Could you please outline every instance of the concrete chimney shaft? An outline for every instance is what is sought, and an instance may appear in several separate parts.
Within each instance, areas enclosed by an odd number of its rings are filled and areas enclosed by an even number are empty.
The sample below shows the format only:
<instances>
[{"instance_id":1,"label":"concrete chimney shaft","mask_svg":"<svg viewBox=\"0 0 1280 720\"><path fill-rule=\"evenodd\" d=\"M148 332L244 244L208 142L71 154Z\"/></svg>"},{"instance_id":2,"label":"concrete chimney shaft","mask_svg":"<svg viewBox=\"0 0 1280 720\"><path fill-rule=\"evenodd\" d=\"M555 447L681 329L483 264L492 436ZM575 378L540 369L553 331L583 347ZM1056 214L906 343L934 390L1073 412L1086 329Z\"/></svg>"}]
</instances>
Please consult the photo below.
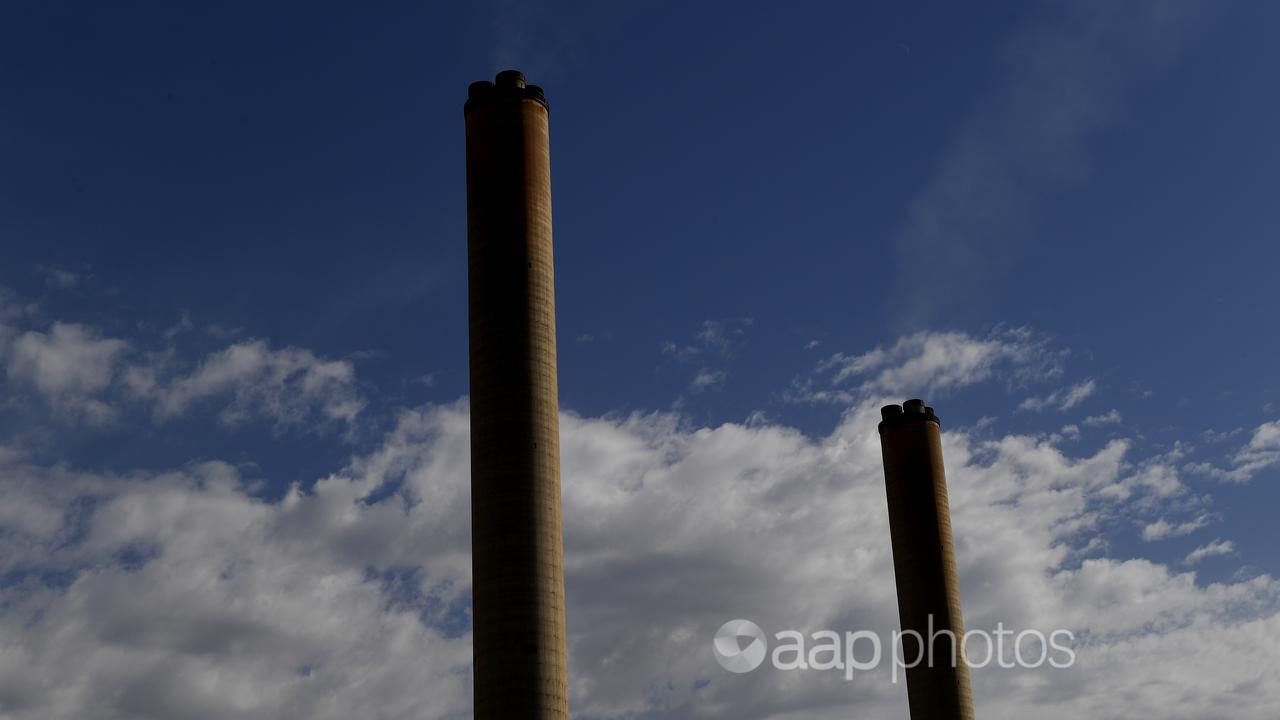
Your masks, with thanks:
<instances>
[{"instance_id":1,"label":"concrete chimney shaft","mask_svg":"<svg viewBox=\"0 0 1280 720\"><path fill-rule=\"evenodd\" d=\"M473 82L465 105L467 168L473 587L474 717L478 720L568 720L568 710L559 454L556 352L547 100L539 87L526 84L523 75L511 70L498 74L495 83Z\"/></svg>"},{"instance_id":2,"label":"concrete chimney shaft","mask_svg":"<svg viewBox=\"0 0 1280 720\"><path fill-rule=\"evenodd\" d=\"M881 437L899 612L903 634L903 661L909 664L923 651L923 661L905 671L912 720L970 720L974 718L968 669L959 649L964 633L938 417L921 400L909 400L901 406L891 405L882 408ZM925 647L906 631L916 631L923 640ZM953 634L933 636L944 630Z\"/></svg>"}]
</instances>

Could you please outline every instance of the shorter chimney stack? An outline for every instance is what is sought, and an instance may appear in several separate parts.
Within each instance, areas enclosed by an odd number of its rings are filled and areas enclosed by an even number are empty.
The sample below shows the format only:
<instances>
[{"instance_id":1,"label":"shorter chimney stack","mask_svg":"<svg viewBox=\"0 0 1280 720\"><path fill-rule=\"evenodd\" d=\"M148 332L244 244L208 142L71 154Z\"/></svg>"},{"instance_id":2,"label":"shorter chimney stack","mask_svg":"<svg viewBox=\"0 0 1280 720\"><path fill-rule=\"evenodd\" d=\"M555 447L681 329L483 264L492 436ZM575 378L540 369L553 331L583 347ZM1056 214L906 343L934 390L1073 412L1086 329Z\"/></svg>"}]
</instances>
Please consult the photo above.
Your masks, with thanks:
<instances>
[{"instance_id":1,"label":"shorter chimney stack","mask_svg":"<svg viewBox=\"0 0 1280 720\"><path fill-rule=\"evenodd\" d=\"M964 632L940 438L940 423L932 408L917 399L883 407L880 428L900 621L903 633L903 663L910 664L919 656L923 660L905 671L912 720L972 720L974 716L968 670L962 650Z\"/></svg>"}]
</instances>

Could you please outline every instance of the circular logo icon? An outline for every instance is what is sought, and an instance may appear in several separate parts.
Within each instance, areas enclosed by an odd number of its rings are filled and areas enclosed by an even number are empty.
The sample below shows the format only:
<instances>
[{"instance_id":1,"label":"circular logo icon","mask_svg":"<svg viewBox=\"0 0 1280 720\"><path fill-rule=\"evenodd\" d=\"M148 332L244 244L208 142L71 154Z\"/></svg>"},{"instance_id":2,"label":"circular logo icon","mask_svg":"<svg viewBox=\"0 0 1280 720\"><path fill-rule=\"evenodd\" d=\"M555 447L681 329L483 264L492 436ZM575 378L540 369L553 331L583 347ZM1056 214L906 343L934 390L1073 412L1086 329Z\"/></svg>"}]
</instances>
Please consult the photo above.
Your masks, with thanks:
<instances>
[{"instance_id":1,"label":"circular logo icon","mask_svg":"<svg viewBox=\"0 0 1280 720\"><path fill-rule=\"evenodd\" d=\"M713 640L713 649L717 660L724 669L734 673L747 673L757 668L763 661L767 653L767 645L765 635L761 628L749 620L738 619L729 621L720 627Z\"/></svg>"}]
</instances>

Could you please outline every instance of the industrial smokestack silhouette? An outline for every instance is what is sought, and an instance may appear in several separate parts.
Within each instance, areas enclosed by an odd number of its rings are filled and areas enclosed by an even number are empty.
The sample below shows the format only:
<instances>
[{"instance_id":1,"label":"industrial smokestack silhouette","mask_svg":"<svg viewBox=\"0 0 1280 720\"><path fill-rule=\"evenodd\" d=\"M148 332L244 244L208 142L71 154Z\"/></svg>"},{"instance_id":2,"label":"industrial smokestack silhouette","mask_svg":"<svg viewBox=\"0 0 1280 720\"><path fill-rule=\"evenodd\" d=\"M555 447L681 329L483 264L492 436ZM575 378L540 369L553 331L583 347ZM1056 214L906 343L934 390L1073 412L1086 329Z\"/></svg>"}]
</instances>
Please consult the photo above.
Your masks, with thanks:
<instances>
[{"instance_id":1,"label":"industrial smokestack silhouette","mask_svg":"<svg viewBox=\"0 0 1280 720\"><path fill-rule=\"evenodd\" d=\"M919 656L923 660L905 671L912 720L972 720L974 716L968 670L961 648L964 633L946 483L941 449L939 420L931 408L918 399L883 407L880 428L899 612L903 635L903 661L909 664Z\"/></svg>"},{"instance_id":2,"label":"industrial smokestack silhouette","mask_svg":"<svg viewBox=\"0 0 1280 720\"><path fill-rule=\"evenodd\" d=\"M556 353L548 129L548 107L541 88L526 84L522 73L511 70L500 73L494 82L473 82L465 108L467 151L470 381L472 496L474 716L477 720L568 720L568 711L560 485Z\"/></svg>"}]
</instances>

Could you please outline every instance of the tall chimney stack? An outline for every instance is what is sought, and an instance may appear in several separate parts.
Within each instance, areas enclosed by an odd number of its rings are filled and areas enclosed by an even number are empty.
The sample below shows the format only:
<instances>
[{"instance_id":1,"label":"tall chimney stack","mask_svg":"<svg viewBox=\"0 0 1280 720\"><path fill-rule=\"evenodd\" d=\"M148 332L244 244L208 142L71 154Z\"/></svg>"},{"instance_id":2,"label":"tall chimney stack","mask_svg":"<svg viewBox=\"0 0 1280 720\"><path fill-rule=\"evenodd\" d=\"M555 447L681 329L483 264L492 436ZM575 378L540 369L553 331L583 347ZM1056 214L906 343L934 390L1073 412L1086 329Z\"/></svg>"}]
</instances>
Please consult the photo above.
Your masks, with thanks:
<instances>
[{"instance_id":1,"label":"tall chimney stack","mask_svg":"<svg viewBox=\"0 0 1280 720\"><path fill-rule=\"evenodd\" d=\"M472 490L474 708L475 720L568 720L568 704L559 457L556 350L547 100L539 87L526 84L523 74L509 69L497 75L496 82L473 82L465 106L467 167L470 390Z\"/></svg>"},{"instance_id":2,"label":"tall chimney stack","mask_svg":"<svg viewBox=\"0 0 1280 720\"><path fill-rule=\"evenodd\" d=\"M900 621L903 633L903 662L909 664L919 656L922 661L905 671L912 720L974 720L968 667L961 652L964 632L938 419L931 407L917 399L883 407L880 429Z\"/></svg>"}]
</instances>

